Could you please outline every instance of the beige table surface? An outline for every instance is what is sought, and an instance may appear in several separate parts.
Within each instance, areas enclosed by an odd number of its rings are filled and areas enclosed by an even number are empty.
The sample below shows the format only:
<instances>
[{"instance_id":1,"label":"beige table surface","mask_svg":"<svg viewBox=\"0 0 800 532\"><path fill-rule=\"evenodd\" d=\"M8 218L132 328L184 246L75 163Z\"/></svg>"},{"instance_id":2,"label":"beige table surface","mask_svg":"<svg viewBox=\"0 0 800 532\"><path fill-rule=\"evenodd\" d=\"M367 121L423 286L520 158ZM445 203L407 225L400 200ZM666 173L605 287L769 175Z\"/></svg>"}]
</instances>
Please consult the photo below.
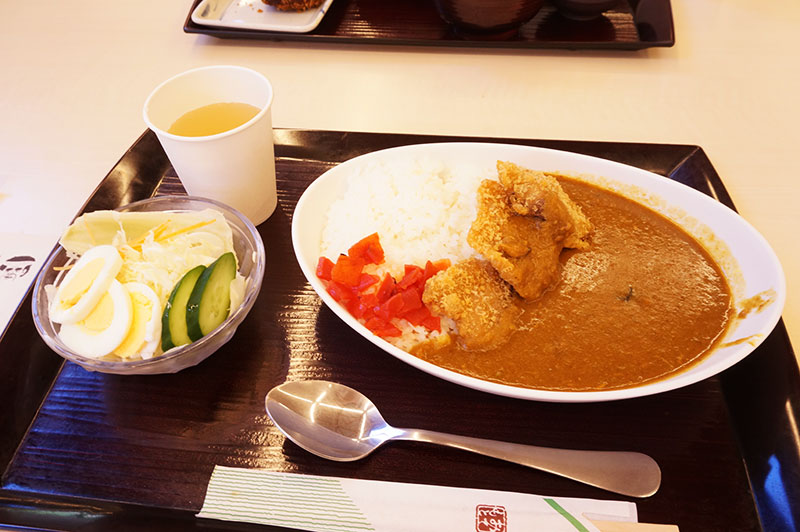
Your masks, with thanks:
<instances>
[{"instance_id":1,"label":"beige table surface","mask_svg":"<svg viewBox=\"0 0 800 532\"><path fill-rule=\"evenodd\" d=\"M741 214L765 236L780 257L790 288L783 317L796 346L800 339L800 245L796 242L800 221L800 57L800 4L794 0L673 0L676 46L635 52L510 51L284 44L264 42L218 40L181 31L191 0L43 2L6 2L0 39L0 261L14 254L29 254L40 261L96 185L145 128L140 114L143 101L153 87L173 74L196 66L229 63L254 67L269 76L275 88L274 127L459 135L696 144L702 146L721 176ZM21 295L32 273L14 283L0 283L0 300L12 301Z\"/></svg>"}]
</instances>

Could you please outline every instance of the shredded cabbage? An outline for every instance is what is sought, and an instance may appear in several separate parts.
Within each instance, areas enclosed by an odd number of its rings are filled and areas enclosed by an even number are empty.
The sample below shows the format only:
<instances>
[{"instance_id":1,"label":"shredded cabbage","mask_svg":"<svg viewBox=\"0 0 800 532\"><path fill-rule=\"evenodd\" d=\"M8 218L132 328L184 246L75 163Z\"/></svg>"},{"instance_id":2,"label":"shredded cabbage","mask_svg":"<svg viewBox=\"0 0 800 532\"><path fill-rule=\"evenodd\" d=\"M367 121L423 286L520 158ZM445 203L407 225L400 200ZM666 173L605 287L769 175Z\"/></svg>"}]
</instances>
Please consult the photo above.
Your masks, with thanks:
<instances>
[{"instance_id":1,"label":"shredded cabbage","mask_svg":"<svg viewBox=\"0 0 800 532\"><path fill-rule=\"evenodd\" d=\"M207 266L223 254L234 249L231 229L223 214L213 209L206 209L201 211L132 213L112 211L95 211L78 219L65 234L61 244L69 250L79 251L88 239L105 241L117 247L123 259L123 265L117 277L120 282L141 282L153 289L164 306L173 288L186 272L199 265ZM231 284L231 313L242 303L247 281L238 272Z\"/></svg>"}]
</instances>

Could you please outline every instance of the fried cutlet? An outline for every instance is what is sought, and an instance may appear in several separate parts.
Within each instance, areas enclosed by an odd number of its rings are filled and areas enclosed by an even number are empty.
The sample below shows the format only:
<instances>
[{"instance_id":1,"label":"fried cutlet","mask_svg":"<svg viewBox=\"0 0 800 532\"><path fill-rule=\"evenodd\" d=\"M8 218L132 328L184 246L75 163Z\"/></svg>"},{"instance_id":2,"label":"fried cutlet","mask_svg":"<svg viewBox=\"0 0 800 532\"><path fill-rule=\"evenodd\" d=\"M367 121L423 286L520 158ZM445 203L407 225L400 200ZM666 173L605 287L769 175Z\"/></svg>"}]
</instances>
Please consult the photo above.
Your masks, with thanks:
<instances>
[{"instance_id":1,"label":"fried cutlet","mask_svg":"<svg viewBox=\"0 0 800 532\"><path fill-rule=\"evenodd\" d=\"M484 350L496 347L505 342L509 334L514 330L516 321L521 311L516 302L516 297L508 284L502 280L495 269L485 260L471 258L457 263L431 277L426 283L423 295L423 301L433 312L445 315L454 320L458 329L458 341L465 350Z\"/></svg>"},{"instance_id":2,"label":"fried cutlet","mask_svg":"<svg viewBox=\"0 0 800 532\"><path fill-rule=\"evenodd\" d=\"M478 212L468 234L467 241L477 251L483 255L506 281L525 299L535 299L556 283L559 277L559 255L564 247L588 247L587 238L592 229L591 223L568 197L554 177L522 168L499 160L497 164L500 181L484 180L478 188Z\"/></svg>"},{"instance_id":3,"label":"fried cutlet","mask_svg":"<svg viewBox=\"0 0 800 532\"><path fill-rule=\"evenodd\" d=\"M588 247L588 237L593 228L591 222L583 213L580 207L571 200L553 175L524 168L512 163L498 160L497 165L499 181L507 189L509 206L518 214L525 216L535 216L547 219L557 216L563 221L568 221L572 226L571 230L564 239L563 246L567 248L584 249Z\"/></svg>"},{"instance_id":4,"label":"fried cutlet","mask_svg":"<svg viewBox=\"0 0 800 532\"><path fill-rule=\"evenodd\" d=\"M280 11L303 11L318 7L322 4L324 0L261 0L266 4L274 7Z\"/></svg>"},{"instance_id":5,"label":"fried cutlet","mask_svg":"<svg viewBox=\"0 0 800 532\"><path fill-rule=\"evenodd\" d=\"M536 299L558 280L559 267L558 258L570 226L559 222L557 218L549 220L536 216L521 216L509 207L506 189L498 181L484 180L479 187L478 211L476 219L472 224L467 239L469 244L486 258L497 271L502 279L510 283L523 298Z\"/></svg>"}]
</instances>

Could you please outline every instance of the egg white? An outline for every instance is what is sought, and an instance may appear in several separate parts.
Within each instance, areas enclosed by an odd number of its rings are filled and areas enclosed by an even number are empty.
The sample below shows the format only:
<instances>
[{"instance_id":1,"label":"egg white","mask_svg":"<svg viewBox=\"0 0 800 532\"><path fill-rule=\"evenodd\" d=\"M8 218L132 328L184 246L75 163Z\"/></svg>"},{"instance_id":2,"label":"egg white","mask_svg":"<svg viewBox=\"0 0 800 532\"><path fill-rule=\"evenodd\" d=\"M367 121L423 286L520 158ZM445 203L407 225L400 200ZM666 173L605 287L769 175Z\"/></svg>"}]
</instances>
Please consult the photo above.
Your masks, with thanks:
<instances>
[{"instance_id":1,"label":"egg white","mask_svg":"<svg viewBox=\"0 0 800 532\"><path fill-rule=\"evenodd\" d=\"M49 311L51 320L55 323L68 324L74 324L86 318L95 307L114 279L122 266L123 260L115 247L110 245L101 245L89 249L75 262L59 284L51 303ZM74 288L72 283L84 283L85 286L78 287L79 298L74 301L65 301L65 295L69 288ZM94 275L85 272L95 260L103 261L99 271ZM84 278L89 274L91 278Z\"/></svg>"},{"instance_id":2,"label":"egg white","mask_svg":"<svg viewBox=\"0 0 800 532\"><path fill-rule=\"evenodd\" d=\"M113 315L107 327L99 331L93 330L86 325L89 320L85 319L76 323L62 324L58 334L65 345L77 353L92 358L99 358L109 354L120 345L127 335L131 326L133 315L131 298L125 287L117 279L113 279L108 287L108 294L111 299L111 304ZM93 319L92 312L99 312L103 310L99 305L90 311L86 318Z\"/></svg>"}]
</instances>

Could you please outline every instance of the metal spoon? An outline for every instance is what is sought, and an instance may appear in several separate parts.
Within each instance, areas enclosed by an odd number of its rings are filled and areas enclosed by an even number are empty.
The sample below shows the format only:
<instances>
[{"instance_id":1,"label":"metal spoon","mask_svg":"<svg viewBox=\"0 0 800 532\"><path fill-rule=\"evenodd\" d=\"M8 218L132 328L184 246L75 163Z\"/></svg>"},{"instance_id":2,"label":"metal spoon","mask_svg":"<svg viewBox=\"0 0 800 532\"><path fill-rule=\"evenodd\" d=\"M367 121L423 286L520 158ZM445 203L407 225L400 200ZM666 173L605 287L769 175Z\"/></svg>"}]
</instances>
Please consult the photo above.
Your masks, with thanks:
<instances>
[{"instance_id":1,"label":"metal spoon","mask_svg":"<svg viewBox=\"0 0 800 532\"><path fill-rule=\"evenodd\" d=\"M286 382L272 389L265 398L266 411L273 422L290 440L310 452L324 458L339 461L351 461L363 458L388 440L410 440L445 445L516 463L565 477L613 492L634 497L649 497L659 489L662 473L656 462L647 455L634 452L590 451L548 448L454 435L425 430L395 428L388 424L371 401L356 390L336 383L324 381Z\"/></svg>"}]
</instances>

